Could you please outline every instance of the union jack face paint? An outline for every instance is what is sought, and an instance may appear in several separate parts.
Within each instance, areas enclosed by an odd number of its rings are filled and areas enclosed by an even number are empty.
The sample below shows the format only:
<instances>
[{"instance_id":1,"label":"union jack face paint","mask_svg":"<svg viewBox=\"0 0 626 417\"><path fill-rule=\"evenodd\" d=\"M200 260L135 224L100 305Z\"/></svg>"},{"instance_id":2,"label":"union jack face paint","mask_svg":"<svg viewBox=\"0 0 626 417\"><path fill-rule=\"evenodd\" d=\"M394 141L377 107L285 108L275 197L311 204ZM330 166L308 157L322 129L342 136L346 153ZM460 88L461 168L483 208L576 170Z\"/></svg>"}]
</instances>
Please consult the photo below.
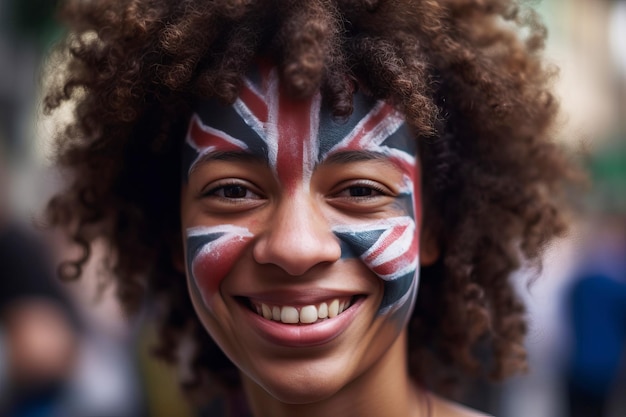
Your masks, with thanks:
<instances>
[{"instance_id":1,"label":"union jack face paint","mask_svg":"<svg viewBox=\"0 0 626 417\"><path fill-rule=\"evenodd\" d=\"M241 252L253 236L246 228L226 224L212 227L195 227L187 229L187 268L189 273L196 281L206 306L211 306L211 298L218 292L220 283L234 265Z\"/></svg>"},{"instance_id":2,"label":"union jack face paint","mask_svg":"<svg viewBox=\"0 0 626 417\"><path fill-rule=\"evenodd\" d=\"M402 215L369 223L333 224L330 231L341 241L342 259L358 258L384 282L384 292L379 314L390 314L404 307L410 308L415 297L418 280L420 197L416 144L401 114L391 106L360 93L354 94L354 112L347 121L338 122L333 119L330 109L323 105L319 93L308 100L293 100L283 93L275 68L260 66L257 72L246 77L240 96L232 106L224 106L212 101L201 102L191 119L183 152L184 181L205 157L217 152L241 152L251 154L265 161L287 195L293 195L301 186L307 191L316 168L332 155L354 151L363 151L380 155L389 160L402 172L403 181L396 199ZM187 230L187 265L189 274L196 280L206 302L218 290L220 282L232 267L239 254L255 238L247 229L232 225L223 225L215 227L193 228Z\"/></svg>"}]
</instances>

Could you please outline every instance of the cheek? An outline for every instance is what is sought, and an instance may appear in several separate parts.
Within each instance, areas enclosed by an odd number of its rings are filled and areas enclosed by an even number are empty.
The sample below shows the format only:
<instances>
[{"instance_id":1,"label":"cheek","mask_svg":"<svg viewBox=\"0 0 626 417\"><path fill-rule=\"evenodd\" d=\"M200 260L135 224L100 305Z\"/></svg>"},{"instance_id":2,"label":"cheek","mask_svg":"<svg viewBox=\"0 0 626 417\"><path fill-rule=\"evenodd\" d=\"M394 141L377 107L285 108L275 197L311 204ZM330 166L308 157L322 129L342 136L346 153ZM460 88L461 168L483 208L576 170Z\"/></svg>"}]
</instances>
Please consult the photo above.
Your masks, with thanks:
<instances>
[{"instance_id":1,"label":"cheek","mask_svg":"<svg viewBox=\"0 0 626 417\"><path fill-rule=\"evenodd\" d=\"M419 242L416 224L412 216L403 216L387 219L373 224L352 226L344 225L334 228L335 233L342 243L342 258L352 258L357 257L384 282L384 293L379 310L379 314L391 314L412 300L417 282Z\"/></svg>"},{"instance_id":2,"label":"cheek","mask_svg":"<svg viewBox=\"0 0 626 417\"><path fill-rule=\"evenodd\" d=\"M212 310L212 304L215 296L218 292L221 283L231 270L252 237L248 229L229 225L222 225L215 227L192 228L187 230L187 273L197 287L206 306Z\"/></svg>"},{"instance_id":3,"label":"cheek","mask_svg":"<svg viewBox=\"0 0 626 417\"><path fill-rule=\"evenodd\" d=\"M342 243L342 258L352 258L357 257L384 282L384 293L379 309L380 315L392 315L402 321L410 314L412 304L417 292L419 269L419 223L421 219L421 196L419 174L419 168L412 165L405 170L403 186L397 200L397 208L403 215L367 225L343 225L333 230Z\"/></svg>"}]
</instances>

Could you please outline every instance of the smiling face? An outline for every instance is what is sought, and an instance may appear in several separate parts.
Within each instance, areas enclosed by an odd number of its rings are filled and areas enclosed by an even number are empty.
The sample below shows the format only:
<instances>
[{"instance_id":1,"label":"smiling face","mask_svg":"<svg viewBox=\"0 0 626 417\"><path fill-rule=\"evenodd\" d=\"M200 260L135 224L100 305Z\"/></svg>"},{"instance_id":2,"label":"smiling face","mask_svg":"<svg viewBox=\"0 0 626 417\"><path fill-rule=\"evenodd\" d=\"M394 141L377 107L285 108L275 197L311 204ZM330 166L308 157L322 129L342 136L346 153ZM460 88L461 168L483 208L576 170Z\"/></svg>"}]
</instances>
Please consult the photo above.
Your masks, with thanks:
<instances>
[{"instance_id":1,"label":"smiling face","mask_svg":"<svg viewBox=\"0 0 626 417\"><path fill-rule=\"evenodd\" d=\"M262 67L245 85L235 105L226 107L213 102L201 102L191 120L185 145L181 209L190 293L197 313L214 340L247 377L276 398L289 402L306 402L331 396L379 360L404 331L416 295L419 245L419 183L415 144L400 114L388 105L357 93L354 112L347 121L335 122L318 95L307 101L293 101L282 92L275 69Z\"/></svg>"}]
</instances>

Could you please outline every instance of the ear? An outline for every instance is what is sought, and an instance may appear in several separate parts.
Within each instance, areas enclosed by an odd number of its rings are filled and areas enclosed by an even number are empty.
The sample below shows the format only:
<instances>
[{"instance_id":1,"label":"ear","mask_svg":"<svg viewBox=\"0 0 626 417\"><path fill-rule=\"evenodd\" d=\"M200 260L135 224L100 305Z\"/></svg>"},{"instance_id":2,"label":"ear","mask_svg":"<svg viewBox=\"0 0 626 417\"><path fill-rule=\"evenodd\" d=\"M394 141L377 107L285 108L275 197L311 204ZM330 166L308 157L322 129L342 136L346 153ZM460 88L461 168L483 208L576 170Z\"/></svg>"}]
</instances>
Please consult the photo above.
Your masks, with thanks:
<instances>
[{"instance_id":1,"label":"ear","mask_svg":"<svg viewBox=\"0 0 626 417\"><path fill-rule=\"evenodd\" d=\"M431 265L436 262L440 255L440 248L438 240L434 233L431 229L424 227L422 230L420 238L420 266L427 266Z\"/></svg>"}]
</instances>

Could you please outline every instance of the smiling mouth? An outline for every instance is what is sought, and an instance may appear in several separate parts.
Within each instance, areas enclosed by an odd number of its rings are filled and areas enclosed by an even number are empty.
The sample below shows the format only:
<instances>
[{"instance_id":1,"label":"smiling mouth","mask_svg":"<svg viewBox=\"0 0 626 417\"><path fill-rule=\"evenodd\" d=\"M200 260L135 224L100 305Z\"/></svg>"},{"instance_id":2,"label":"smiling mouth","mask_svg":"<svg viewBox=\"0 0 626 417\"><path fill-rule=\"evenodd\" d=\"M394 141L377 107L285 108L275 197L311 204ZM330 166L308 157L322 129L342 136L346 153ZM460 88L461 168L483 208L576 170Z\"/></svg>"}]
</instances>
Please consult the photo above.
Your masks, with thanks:
<instances>
[{"instance_id":1,"label":"smiling mouth","mask_svg":"<svg viewBox=\"0 0 626 417\"><path fill-rule=\"evenodd\" d=\"M353 305L358 296L352 297L339 297L315 304L299 306L269 304L248 299L248 305L251 310L266 319L287 324L301 325L304 324L312 324L331 319L339 315Z\"/></svg>"}]
</instances>

